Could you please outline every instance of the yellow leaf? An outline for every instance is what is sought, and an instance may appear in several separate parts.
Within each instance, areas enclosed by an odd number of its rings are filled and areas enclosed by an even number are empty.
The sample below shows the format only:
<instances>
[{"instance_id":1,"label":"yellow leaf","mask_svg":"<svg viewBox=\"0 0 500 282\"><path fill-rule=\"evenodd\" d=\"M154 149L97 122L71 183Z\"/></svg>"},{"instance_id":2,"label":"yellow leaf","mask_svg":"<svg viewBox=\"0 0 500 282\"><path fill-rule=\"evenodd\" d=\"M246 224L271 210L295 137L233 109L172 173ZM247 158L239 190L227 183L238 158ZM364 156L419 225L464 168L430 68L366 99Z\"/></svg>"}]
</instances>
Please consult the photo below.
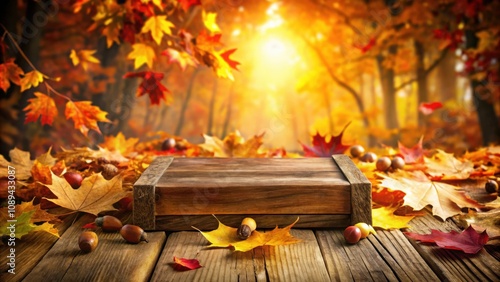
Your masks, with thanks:
<instances>
[{"instance_id":1,"label":"yellow leaf","mask_svg":"<svg viewBox=\"0 0 500 282\"><path fill-rule=\"evenodd\" d=\"M71 59L74 66L81 64L84 70L88 70L88 64L91 63L95 63L99 64L101 62L100 61L92 55L97 52L95 51L97 50L82 50L78 51L78 52L73 49L71 50L70 59Z\"/></svg>"},{"instance_id":2,"label":"yellow leaf","mask_svg":"<svg viewBox=\"0 0 500 282\"><path fill-rule=\"evenodd\" d=\"M441 177L448 180L453 179L468 179L470 175L474 170L474 166L472 162L468 160L461 161L457 159L451 154L445 152L441 150L437 149L437 153L430 158L424 157L425 163L427 167L426 172L430 175L436 177Z\"/></svg>"},{"instance_id":3,"label":"yellow leaf","mask_svg":"<svg viewBox=\"0 0 500 282\"><path fill-rule=\"evenodd\" d=\"M210 32L215 33L220 33L221 31L216 21L217 15L217 13L207 12L204 9L202 12L202 20L205 26Z\"/></svg>"},{"instance_id":4,"label":"yellow leaf","mask_svg":"<svg viewBox=\"0 0 500 282\"><path fill-rule=\"evenodd\" d=\"M167 20L165 15L162 15L158 16L153 16L151 17L147 20L142 28L141 33L145 33L150 32L155 42L159 45L160 45L162 39L164 35L164 34L171 35L171 30L174 26L174 24Z\"/></svg>"},{"instance_id":5,"label":"yellow leaf","mask_svg":"<svg viewBox=\"0 0 500 282\"><path fill-rule=\"evenodd\" d=\"M270 232L262 233L256 230L252 232L251 236L245 240L241 240L237 235L237 228L230 227L223 224L216 218L219 224L217 229L209 232L204 232L194 227L193 228L199 231L211 244L209 247L233 247L235 251L246 252L260 246L273 246L293 244L302 241L294 237L290 233L291 228L298 222L299 218L293 223L284 228L280 229L277 227Z\"/></svg>"},{"instance_id":6,"label":"yellow leaf","mask_svg":"<svg viewBox=\"0 0 500 282\"><path fill-rule=\"evenodd\" d=\"M19 238L32 232L43 231L47 232L57 237L59 237L58 231L51 222L61 222L58 218L53 215L48 213L40 208L40 205L33 205L33 201L29 202L24 202L15 206L15 213L11 214L8 212L7 207L0 209L0 222L7 222L4 224L0 225L0 235L9 235L10 233L8 229L9 224L6 220L12 219L16 219L16 238ZM44 222L43 224L39 225L34 224Z\"/></svg>"},{"instance_id":7,"label":"yellow leaf","mask_svg":"<svg viewBox=\"0 0 500 282\"><path fill-rule=\"evenodd\" d=\"M0 157L0 178L8 177L9 165L15 171L15 175L17 180L26 180L31 177L31 170L34 162L30 158L30 153L25 151L20 150L14 147L9 153L10 158L12 162L8 162L1 154Z\"/></svg>"},{"instance_id":8,"label":"yellow leaf","mask_svg":"<svg viewBox=\"0 0 500 282\"><path fill-rule=\"evenodd\" d=\"M57 197L57 199L47 199L47 200L70 210L84 212L96 215L100 212L105 211L116 210L112 205L124 197L125 197L126 193L122 188L122 176L118 175L110 180L106 180L101 174L94 174L83 179L82 183L79 189L73 189L67 181L63 177L59 177L52 173L52 185L44 185L52 191Z\"/></svg>"},{"instance_id":9,"label":"yellow leaf","mask_svg":"<svg viewBox=\"0 0 500 282\"><path fill-rule=\"evenodd\" d=\"M120 132L115 136L106 136L105 139L104 143L98 145L102 148L108 149L110 151L118 151L122 154L127 154L133 152L135 146L139 140L138 138L132 138L126 139L122 132Z\"/></svg>"},{"instance_id":10,"label":"yellow leaf","mask_svg":"<svg viewBox=\"0 0 500 282\"><path fill-rule=\"evenodd\" d=\"M21 77L21 92L22 92L32 87L37 87L44 79L44 75L41 73L35 70L34 69L33 71L26 73L22 79Z\"/></svg>"},{"instance_id":11,"label":"yellow leaf","mask_svg":"<svg viewBox=\"0 0 500 282\"><path fill-rule=\"evenodd\" d=\"M393 214L397 209L397 207L380 207L382 208L372 209L373 227L379 227L385 229L400 229L409 227L408 224L415 216L398 216Z\"/></svg>"},{"instance_id":12,"label":"yellow leaf","mask_svg":"<svg viewBox=\"0 0 500 282\"><path fill-rule=\"evenodd\" d=\"M154 49L150 46L142 43L136 43L132 45L133 49L130 53L129 53L127 58L129 59L133 59L134 61L134 66L136 70L144 64L147 64L151 69L153 65L153 61L156 57Z\"/></svg>"},{"instance_id":13,"label":"yellow leaf","mask_svg":"<svg viewBox=\"0 0 500 282\"><path fill-rule=\"evenodd\" d=\"M106 37L107 47L110 48L113 44L114 43L120 44L119 35L120 37L120 31L122 27L121 23L116 21L111 21L110 23L106 24L102 31L102 34Z\"/></svg>"}]
</instances>

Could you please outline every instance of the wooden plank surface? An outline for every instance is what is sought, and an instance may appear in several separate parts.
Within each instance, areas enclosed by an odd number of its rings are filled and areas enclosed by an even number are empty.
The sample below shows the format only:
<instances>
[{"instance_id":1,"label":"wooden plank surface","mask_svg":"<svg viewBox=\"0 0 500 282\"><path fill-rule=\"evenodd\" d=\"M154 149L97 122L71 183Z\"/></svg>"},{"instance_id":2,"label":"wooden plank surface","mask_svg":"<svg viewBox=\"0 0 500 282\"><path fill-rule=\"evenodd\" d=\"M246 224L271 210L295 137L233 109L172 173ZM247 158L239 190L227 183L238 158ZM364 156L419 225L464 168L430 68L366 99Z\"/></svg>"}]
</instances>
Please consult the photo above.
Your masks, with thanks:
<instances>
[{"instance_id":1,"label":"wooden plank surface","mask_svg":"<svg viewBox=\"0 0 500 282\"><path fill-rule=\"evenodd\" d=\"M78 244L78 239L83 225L93 221L93 217L84 216L73 224L61 237L51 249L25 278L24 281L135 281L148 281L166 239L165 232L148 233L149 243L142 242L136 245L126 243L119 233L104 233L97 231L99 242L97 248L92 252L87 254L80 251Z\"/></svg>"},{"instance_id":2,"label":"wooden plank surface","mask_svg":"<svg viewBox=\"0 0 500 282\"><path fill-rule=\"evenodd\" d=\"M248 214L244 215L222 215L216 214L217 218L222 222L230 226L238 226L241 222L243 218L248 216L254 218L258 224L259 228L268 228L272 229L278 225L282 227L294 222L298 216L300 219L294 226L294 228L319 228L344 227L349 225L350 221L350 215L325 214L317 215L299 215L295 214L289 215ZM201 230L211 230L216 229L218 224L212 215L184 215L180 216L161 216L157 217L156 227L160 230L168 230L175 231L182 230L193 231L192 226L194 226Z\"/></svg>"},{"instance_id":3,"label":"wooden plank surface","mask_svg":"<svg viewBox=\"0 0 500 282\"><path fill-rule=\"evenodd\" d=\"M408 239L419 253L433 269L441 280L454 281L500 281L500 262L483 249L477 254L466 254L460 251L443 249L431 244L424 244L418 243L412 239ZM451 220L442 222L428 213L427 215L414 218L411 222L409 231L425 234L430 233L431 228L447 232L452 230L461 231Z\"/></svg>"},{"instance_id":4,"label":"wooden plank surface","mask_svg":"<svg viewBox=\"0 0 500 282\"><path fill-rule=\"evenodd\" d=\"M15 274L11 274L7 272L9 268L5 262L7 257L10 253L10 247L2 246L0 250L0 257L2 258L0 266L0 281L20 281L28 274L50 249L59 238L46 232L35 232L25 236L21 239L16 239L15 253L16 257L16 265ZM65 221L57 225L57 229L59 230L59 235L62 236L76 216L76 214L67 217Z\"/></svg>"},{"instance_id":5,"label":"wooden plank surface","mask_svg":"<svg viewBox=\"0 0 500 282\"><path fill-rule=\"evenodd\" d=\"M260 247L246 253L236 252L223 248L206 249L207 241L197 232L177 232L170 235L152 277L152 281L329 281L328 275L317 243L314 234L311 230L292 230L292 235L304 241L293 245L273 247ZM203 267L192 271L180 272L173 269L171 265L174 256L179 257L198 259Z\"/></svg>"}]
</instances>

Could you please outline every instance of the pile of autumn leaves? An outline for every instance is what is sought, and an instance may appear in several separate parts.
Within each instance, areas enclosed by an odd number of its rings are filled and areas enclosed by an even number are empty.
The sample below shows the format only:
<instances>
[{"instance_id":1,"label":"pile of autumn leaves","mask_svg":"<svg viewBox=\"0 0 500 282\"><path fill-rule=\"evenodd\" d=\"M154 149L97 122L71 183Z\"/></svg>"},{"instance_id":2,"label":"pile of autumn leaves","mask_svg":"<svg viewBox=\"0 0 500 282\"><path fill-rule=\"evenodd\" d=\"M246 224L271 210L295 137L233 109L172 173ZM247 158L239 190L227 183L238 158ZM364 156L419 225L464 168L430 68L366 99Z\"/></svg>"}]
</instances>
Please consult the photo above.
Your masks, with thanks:
<instances>
[{"instance_id":1,"label":"pile of autumn leaves","mask_svg":"<svg viewBox=\"0 0 500 282\"><path fill-rule=\"evenodd\" d=\"M130 202L132 185L157 155L168 155L190 157L302 157L298 155L287 153L284 149L266 150L262 148L263 135L257 135L245 140L237 131L222 139L205 135L205 144L191 144L185 140L162 133L151 134L151 141L141 142L136 138L126 138L121 134L109 137L95 150L88 148L61 149L53 158L51 150L31 161L30 153L15 149L10 152L10 163L0 156L0 197L7 199L7 167L14 167L16 171L16 199L24 201L16 207L17 228L16 238L37 231L45 231L58 236L57 230L54 226L59 220L58 215L49 213L44 209L56 206L64 208L72 212L82 212L95 214L116 209L127 209ZM357 159L352 159L373 184L373 226L383 229L397 229L406 228L414 217L426 213L418 212L431 205L433 214L443 220L456 216L463 222L469 223L478 231L486 230L490 238L500 236L500 230L491 220L491 215L499 214L500 202L496 195L488 195L484 190L484 181L497 173L500 166L500 147L483 148L459 158L437 149L430 154L423 149L421 141L410 149L400 144L398 148L385 147L377 154L391 156L399 155L406 160L405 169L386 172L377 171L374 163L361 162ZM313 137L312 145L303 145L305 157L326 157L344 152L350 147L342 144L342 133L329 139L318 134ZM79 189L73 189L61 175L69 171L78 171L84 178ZM0 211L0 222L7 222L7 207ZM164 140L171 138L177 146L164 147ZM0 236L8 233L4 223L0 228ZM462 213L462 208L473 208L467 213ZM293 224L283 229L287 235ZM464 188L463 183L477 183ZM114 168L110 174L109 167Z\"/></svg>"}]
</instances>

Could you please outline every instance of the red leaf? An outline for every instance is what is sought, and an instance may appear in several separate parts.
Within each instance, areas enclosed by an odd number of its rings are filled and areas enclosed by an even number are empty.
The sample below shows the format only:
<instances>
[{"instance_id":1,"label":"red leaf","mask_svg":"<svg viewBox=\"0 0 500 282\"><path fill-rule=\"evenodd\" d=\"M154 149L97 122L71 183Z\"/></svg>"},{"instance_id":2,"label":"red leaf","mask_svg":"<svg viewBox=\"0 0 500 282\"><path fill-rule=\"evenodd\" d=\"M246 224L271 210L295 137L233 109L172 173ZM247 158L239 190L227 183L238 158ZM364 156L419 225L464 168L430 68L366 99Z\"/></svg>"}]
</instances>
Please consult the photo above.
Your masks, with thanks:
<instances>
[{"instance_id":1,"label":"red leaf","mask_svg":"<svg viewBox=\"0 0 500 282\"><path fill-rule=\"evenodd\" d=\"M372 191L372 199L373 203L383 206L389 207L392 206L401 206L404 202L404 198L406 194L402 191L398 190L392 190L385 188L382 189L377 191Z\"/></svg>"},{"instance_id":2,"label":"red leaf","mask_svg":"<svg viewBox=\"0 0 500 282\"><path fill-rule=\"evenodd\" d=\"M195 269L200 268L202 267L197 259L192 259L178 258L174 256L173 261L174 259L173 267L175 270L180 271L194 270Z\"/></svg>"},{"instance_id":3,"label":"red leaf","mask_svg":"<svg viewBox=\"0 0 500 282\"><path fill-rule=\"evenodd\" d=\"M184 11L188 11L190 7L194 6L201 5L201 1L199 0L178 0L179 4L180 4Z\"/></svg>"},{"instance_id":4,"label":"red leaf","mask_svg":"<svg viewBox=\"0 0 500 282\"><path fill-rule=\"evenodd\" d=\"M342 137L345 130L351 122L349 122L344 128L338 136L332 136L329 142L326 142L326 136L321 136L318 132L314 137L313 135L312 147L302 144L303 149L306 157L329 157L334 154L341 154L345 152L351 145L342 145Z\"/></svg>"},{"instance_id":5,"label":"red leaf","mask_svg":"<svg viewBox=\"0 0 500 282\"><path fill-rule=\"evenodd\" d=\"M441 102L437 101L438 102L432 102L426 103L424 102L419 105L419 111L423 113L424 115L428 115L432 113L436 110L443 107L443 105Z\"/></svg>"},{"instance_id":6,"label":"red leaf","mask_svg":"<svg viewBox=\"0 0 500 282\"><path fill-rule=\"evenodd\" d=\"M426 243L436 243L439 247L447 249L456 250L460 250L466 253L470 254L474 254L480 251L487 242L489 238L486 232L478 233L476 231L471 225L468 228L460 233L456 231L452 231L448 233L443 232L438 230L431 230L431 234L420 234L409 232L404 232L405 235L416 240Z\"/></svg>"},{"instance_id":7,"label":"red leaf","mask_svg":"<svg viewBox=\"0 0 500 282\"><path fill-rule=\"evenodd\" d=\"M240 63L229 58L229 56L233 54L237 49L235 48L236 49L231 49L224 52L220 54L220 55L227 64L232 68L236 70L237 70L237 67Z\"/></svg>"},{"instance_id":8,"label":"red leaf","mask_svg":"<svg viewBox=\"0 0 500 282\"><path fill-rule=\"evenodd\" d=\"M166 100L165 93L171 93L161 82L165 74L149 71L143 71L145 72L125 73L124 78L140 77L144 79L140 85L137 91L137 96L142 96L148 93L152 105L156 105L155 104L159 105L161 99Z\"/></svg>"},{"instance_id":9,"label":"red leaf","mask_svg":"<svg viewBox=\"0 0 500 282\"><path fill-rule=\"evenodd\" d=\"M405 161L405 163L409 164L414 163L421 163L423 162L423 158L424 152L422 146L423 137L421 137L418 143L411 148L408 148L399 142L398 143L399 150Z\"/></svg>"}]
</instances>

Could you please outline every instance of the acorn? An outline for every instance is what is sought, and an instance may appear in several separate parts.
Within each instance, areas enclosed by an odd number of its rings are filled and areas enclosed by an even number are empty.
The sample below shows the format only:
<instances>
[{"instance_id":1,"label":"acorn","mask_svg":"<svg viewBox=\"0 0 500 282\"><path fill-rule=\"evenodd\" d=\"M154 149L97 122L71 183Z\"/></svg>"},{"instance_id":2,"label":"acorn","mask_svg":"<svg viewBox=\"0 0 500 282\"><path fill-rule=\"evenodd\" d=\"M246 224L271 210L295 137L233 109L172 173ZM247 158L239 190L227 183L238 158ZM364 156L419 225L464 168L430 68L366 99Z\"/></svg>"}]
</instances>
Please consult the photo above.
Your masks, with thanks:
<instances>
[{"instance_id":1,"label":"acorn","mask_svg":"<svg viewBox=\"0 0 500 282\"><path fill-rule=\"evenodd\" d=\"M98 238L96 233L92 231L83 231L80 235L78 242L79 247L82 251L87 253L91 252L97 247L98 243Z\"/></svg>"},{"instance_id":2,"label":"acorn","mask_svg":"<svg viewBox=\"0 0 500 282\"><path fill-rule=\"evenodd\" d=\"M95 225L102 228L101 229L105 232L115 232L120 231L123 226L122 222L117 218L113 216L107 215L106 215L102 217L97 217L95 220Z\"/></svg>"},{"instance_id":3,"label":"acorn","mask_svg":"<svg viewBox=\"0 0 500 282\"><path fill-rule=\"evenodd\" d=\"M364 154L365 150L362 145L353 145L350 149L350 153L352 157L357 158L361 157Z\"/></svg>"},{"instance_id":4,"label":"acorn","mask_svg":"<svg viewBox=\"0 0 500 282\"><path fill-rule=\"evenodd\" d=\"M395 156L391 161L391 165L392 169L396 170L397 169L403 169L405 165L405 162L403 158L399 156Z\"/></svg>"},{"instance_id":5,"label":"acorn","mask_svg":"<svg viewBox=\"0 0 500 282\"><path fill-rule=\"evenodd\" d=\"M138 226L129 224L125 224L120 230L120 233L123 238L128 242L130 243L137 244L141 242L142 241L148 242L147 235L147 234L143 229Z\"/></svg>"},{"instance_id":6,"label":"acorn","mask_svg":"<svg viewBox=\"0 0 500 282\"><path fill-rule=\"evenodd\" d=\"M384 157L386 156L379 158L376 162L376 166L377 170L382 171L386 171L390 168L392 163L391 164L391 159L388 157Z\"/></svg>"},{"instance_id":7,"label":"acorn","mask_svg":"<svg viewBox=\"0 0 500 282\"><path fill-rule=\"evenodd\" d=\"M371 152L368 152L361 156L360 159L362 162L367 162L372 163L376 161L377 159L377 155L375 153Z\"/></svg>"},{"instance_id":8,"label":"acorn","mask_svg":"<svg viewBox=\"0 0 500 282\"><path fill-rule=\"evenodd\" d=\"M356 226L350 226L346 228L343 233L345 239L347 243L352 244L354 244L358 242L361 238L362 234L360 229Z\"/></svg>"},{"instance_id":9,"label":"acorn","mask_svg":"<svg viewBox=\"0 0 500 282\"><path fill-rule=\"evenodd\" d=\"M161 149L164 151L168 151L174 148L175 148L176 144L176 140L173 138L168 138L164 140L161 146Z\"/></svg>"},{"instance_id":10,"label":"acorn","mask_svg":"<svg viewBox=\"0 0 500 282\"><path fill-rule=\"evenodd\" d=\"M247 217L242 220L241 224L237 230L237 234L240 239L244 240L251 236L252 232L256 229L256 223L254 219L249 217Z\"/></svg>"},{"instance_id":11,"label":"acorn","mask_svg":"<svg viewBox=\"0 0 500 282\"><path fill-rule=\"evenodd\" d=\"M118 169L115 165L111 164L103 164L102 167L102 175L106 180L110 180L111 179L118 174L119 170Z\"/></svg>"},{"instance_id":12,"label":"acorn","mask_svg":"<svg viewBox=\"0 0 500 282\"><path fill-rule=\"evenodd\" d=\"M80 187L83 180L81 174L74 172L66 172L63 176L73 189L77 189Z\"/></svg>"},{"instance_id":13,"label":"acorn","mask_svg":"<svg viewBox=\"0 0 500 282\"><path fill-rule=\"evenodd\" d=\"M485 184L485 189L487 193L496 193L498 190L498 184L495 180L489 179Z\"/></svg>"}]
</instances>

